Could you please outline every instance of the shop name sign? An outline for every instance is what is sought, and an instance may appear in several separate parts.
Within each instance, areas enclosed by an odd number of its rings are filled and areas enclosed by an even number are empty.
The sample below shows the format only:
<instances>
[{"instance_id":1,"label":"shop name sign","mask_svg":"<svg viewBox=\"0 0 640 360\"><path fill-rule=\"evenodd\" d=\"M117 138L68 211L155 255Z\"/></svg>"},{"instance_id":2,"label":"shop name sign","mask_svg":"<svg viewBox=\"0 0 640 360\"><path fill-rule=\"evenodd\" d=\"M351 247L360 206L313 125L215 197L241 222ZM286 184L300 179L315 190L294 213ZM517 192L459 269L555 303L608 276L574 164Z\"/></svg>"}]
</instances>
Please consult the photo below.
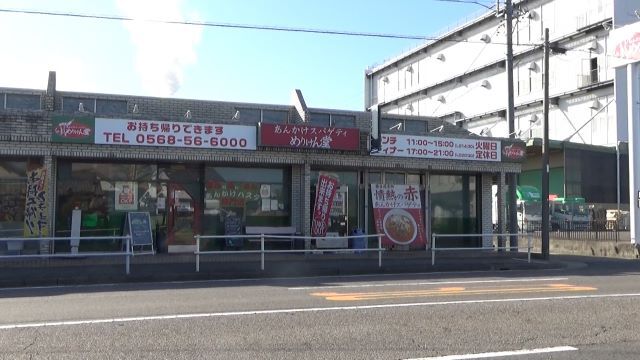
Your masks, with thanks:
<instances>
[{"instance_id":1,"label":"shop name sign","mask_svg":"<svg viewBox=\"0 0 640 360\"><path fill-rule=\"evenodd\" d=\"M152 146L228 149L256 150L256 127L250 126L161 121L80 117L60 116L53 119L53 131L52 142L101 144L112 145Z\"/></svg>"},{"instance_id":2,"label":"shop name sign","mask_svg":"<svg viewBox=\"0 0 640 360\"><path fill-rule=\"evenodd\" d=\"M500 141L492 140L430 137L406 135L395 135L383 134L381 137L381 148L379 152L372 154L379 156L405 157L454 160L488 161L498 162L502 161L502 154L508 152L503 151ZM509 155L515 151L509 148Z\"/></svg>"},{"instance_id":3,"label":"shop name sign","mask_svg":"<svg viewBox=\"0 0 640 360\"><path fill-rule=\"evenodd\" d=\"M94 141L94 120L92 117L74 116L54 116L52 119L52 142L71 143L87 143L92 144Z\"/></svg>"},{"instance_id":4,"label":"shop name sign","mask_svg":"<svg viewBox=\"0 0 640 360\"><path fill-rule=\"evenodd\" d=\"M349 150L355 151L359 149L359 129L348 128L323 127L292 124L268 124L264 123L260 125L260 146L267 146L314 149Z\"/></svg>"}]
</instances>

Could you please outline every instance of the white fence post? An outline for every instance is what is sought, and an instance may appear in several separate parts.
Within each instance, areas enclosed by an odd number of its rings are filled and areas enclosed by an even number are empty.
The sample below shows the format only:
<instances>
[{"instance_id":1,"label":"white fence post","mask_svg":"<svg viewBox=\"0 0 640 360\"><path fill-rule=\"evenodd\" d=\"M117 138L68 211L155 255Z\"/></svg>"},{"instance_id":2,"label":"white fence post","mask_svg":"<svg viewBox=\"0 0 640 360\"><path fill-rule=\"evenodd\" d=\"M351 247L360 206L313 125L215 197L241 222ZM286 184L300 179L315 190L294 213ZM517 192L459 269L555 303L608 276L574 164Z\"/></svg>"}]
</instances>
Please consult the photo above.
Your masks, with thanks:
<instances>
[{"instance_id":1,"label":"white fence post","mask_svg":"<svg viewBox=\"0 0 640 360\"><path fill-rule=\"evenodd\" d=\"M126 266L126 274L129 275L130 273L130 265L131 247L131 236L127 236L126 239Z\"/></svg>"},{"instance_id":2,"label":"white fence post","mask_svg":"<svg viewBox=\"0 0 640 360\"><path fill-rule=\"evenodd\" d=\"M431 254L431 258L432 266L436 265L435 264L435 256L436 240L437 236L435 233L432 235Z\"/></svg>"},{"instance_id":3,"label":"white fence post","mask_svg":"<svg viewBox=\"0 0 640 360\"><path fill-rule=\"evenodd\" d=\"M199 272L200 270L200 236L198 233L196 236L196 272Z\"/></svg>"},{"instance_id":4,"label":"white fence post","mask_svg":"<svg viewBox=\"0 0 640 360\"><path fill-rule=\"evenodd\" d=\"M529 234L527 238L528 240L528 263L531 263L531 257L532 239L532 234Z\"/></svg>"},{"instance_id":5,"label":"white fence post","mask_svg":"<svg viewBox=\"0 0 640 360\"><path fill-rule=\"evenodd\" d=\"M378 234L378 263L380 269L382 266L382 235L380 234ZM368 242L368 239L367 240Z\"/></svg>"},{"instance_id":6,"label":"white fence post","mask_svg":"<svg viewBox=\"0 0 640 360\"><path fill-rule=\"evenodd\" d=\"M265 238L264 234L261 234L261 270L264 271L265 269Z\"/></svg>"}]
</instances>

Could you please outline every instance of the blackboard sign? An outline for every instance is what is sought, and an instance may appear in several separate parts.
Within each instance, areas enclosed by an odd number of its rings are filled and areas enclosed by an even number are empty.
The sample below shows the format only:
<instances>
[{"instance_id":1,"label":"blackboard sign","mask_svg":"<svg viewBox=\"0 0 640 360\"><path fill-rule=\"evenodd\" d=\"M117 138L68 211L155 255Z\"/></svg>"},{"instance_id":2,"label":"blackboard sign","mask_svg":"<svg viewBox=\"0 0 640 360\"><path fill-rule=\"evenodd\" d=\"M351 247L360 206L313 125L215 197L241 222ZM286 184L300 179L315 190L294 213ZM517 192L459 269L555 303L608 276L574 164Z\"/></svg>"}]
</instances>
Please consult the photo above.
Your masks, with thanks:
<instances>
[{"instance_id":1,"label":"blackboard sign","mask_svg":"<svg viewBox=\"0 0 640 360\"><path fill-rule=\"evenodd\" d=\"M151 229L151 225L150 216L148 212L128 212L127 214L128 232L131 236L131 242L132 246L153 246L153 238Z\"/></svg>"},{"instance_id":2,"label":"blackboard sign","mask_svg":"<svg viewBox=\"0 0 640 360\"><path fill-rule=\"evenodd\" d=\"M236 215L229 215L225 217L224 223L225 235L238 235L242 234L242 226L240 217ZM242 238L234 237L226 237L226 245L234 247L241 247L243 244Z\"/></svg>"}]
</instances>

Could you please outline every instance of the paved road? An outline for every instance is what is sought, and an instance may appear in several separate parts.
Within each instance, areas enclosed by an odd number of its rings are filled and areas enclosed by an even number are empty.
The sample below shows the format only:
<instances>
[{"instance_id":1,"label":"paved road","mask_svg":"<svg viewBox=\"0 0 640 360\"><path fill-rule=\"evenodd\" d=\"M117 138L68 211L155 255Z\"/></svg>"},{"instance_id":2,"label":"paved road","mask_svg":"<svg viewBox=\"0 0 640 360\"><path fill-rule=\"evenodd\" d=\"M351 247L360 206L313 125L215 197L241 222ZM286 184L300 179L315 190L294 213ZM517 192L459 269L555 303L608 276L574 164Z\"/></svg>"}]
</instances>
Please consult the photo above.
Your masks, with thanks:
<instances>
[{"instance_id":1,"label":"paved road","mask_svg":"<svg viewBox=\"0 0 640 360\"><path fill-rule=\"evenodd\" d=\"M459 359L486 358L513 359L629 359L640 358L640 262L590 259L587 264L574 263L562 270L552 270L386 275L269 280L221 281L15 289L0 289L0 358L13 359L103 358L142 359L196 359L200 358L239 359Z\"/></svg>"}]
</instances>

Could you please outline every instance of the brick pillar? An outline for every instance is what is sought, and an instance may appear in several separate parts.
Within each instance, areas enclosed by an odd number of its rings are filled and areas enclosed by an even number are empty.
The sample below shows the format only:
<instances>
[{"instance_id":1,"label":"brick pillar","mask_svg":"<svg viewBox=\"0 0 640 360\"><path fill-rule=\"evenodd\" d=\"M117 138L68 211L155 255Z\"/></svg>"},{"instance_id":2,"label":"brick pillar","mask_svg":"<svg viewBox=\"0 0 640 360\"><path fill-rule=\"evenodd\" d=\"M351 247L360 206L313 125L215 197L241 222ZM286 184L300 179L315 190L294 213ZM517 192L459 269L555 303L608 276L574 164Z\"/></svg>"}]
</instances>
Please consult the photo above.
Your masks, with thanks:
<instances>
[{"instance_id":1,"label":"brick pillar","mask_svg":"<svg viewBox=\"0 0 640 360\"><path fill-rule=\"evenodd\" d=\"M43 101L42 108L46 111L54 111L54 104L56 89L56 71L50 71L49 73L47 89L46 93L43 97Z\"/></svg>"},{"instance_id":2,"label":"brick pillar","mask_svg":"<svg viewBox=\"0 0 640 360\"><path fill-rule=\"evenodd\" d=\"M48 221L47 230L48 236L53 237L55 234L56 194L56 165L55 158L49 155L44 157L43 165L46 170L47 176L47 183L48 191L46 195L47 213ZM53 242L47 241L42 241L40 244L40 253L52 253L54 249L54 246Z\"/></svg>"},{"instance_id":3,"label":"brick pillar","mask_svg":"<svg viewBox=\"0 0 640 360\"><path fill-rule=\"evenodd\" d=\"M303 216L302 229L302 233L306 236L310 236L311 216L311 208L310 192L311 180L310 182L311 172L309 163L305 162L303 166L303 177L304 181L302 183L303 187L302 191L303 197L303 207L302 212ZM305 248L310 248L311 243L310 239L305 242Z\"/></svg>"},{"instance_id":4,"label":"brick pillar","mask_svg":"<svg viewBox=\"0 0 640 360\"><path fill-rule=\"evenodd\" d=\"M507 193L506 182L506 175L503 171L499 173L498 189L497 193L498 199L498 230L501 235L507 233L507 226L506 221L507 217L506 200ZM499 246L503 246L507 244L503 241L507 240L503 238L502 243L499 243Z\"/></svg>"},{"instance_id":5,"label":"brick pillar","mask_svg":"<svg viewBox=\"0 0 640 360\"><path fill-rule=\"evenodd\" d=\"M302 190L304 181L304 175L303 177L304 170L302 165L293 165L291 171L291 226L294 226L296 228L296 232L302 233L303 223L302 214L303 198L303 194Z\"/></svg>"}]
</instances>

